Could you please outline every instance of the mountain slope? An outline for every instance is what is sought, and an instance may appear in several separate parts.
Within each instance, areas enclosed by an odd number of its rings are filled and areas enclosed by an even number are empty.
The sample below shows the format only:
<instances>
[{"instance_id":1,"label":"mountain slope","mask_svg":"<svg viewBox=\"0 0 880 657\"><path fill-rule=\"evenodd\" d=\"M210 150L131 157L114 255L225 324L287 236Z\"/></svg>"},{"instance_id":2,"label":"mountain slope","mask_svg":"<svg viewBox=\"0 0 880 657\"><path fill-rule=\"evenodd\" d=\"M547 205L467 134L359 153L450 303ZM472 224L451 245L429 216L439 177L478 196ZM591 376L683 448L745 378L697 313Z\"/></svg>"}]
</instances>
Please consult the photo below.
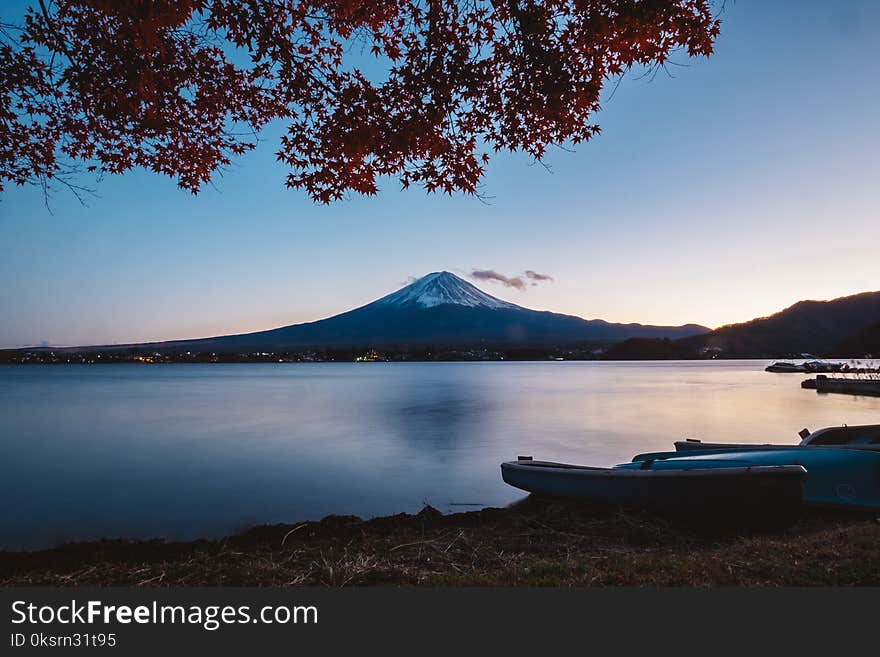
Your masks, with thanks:
<instances>
[{"instance_id":1,"label":"mountain slope","mask_svg":"<svg viewBox=\"0 0 880 657\"><path fill-rule=\"evenodd\" d=\"M766 356L773 357L791 354L809 353L819 355L835 355L839 344L855 334L880 321L880 292L868 292L826 301L801 301L773 315L743 323L721 327L705 335L680 341L686 346L717 350L724 355L739 356Z\"/></svg>"},{"instance_id":2,"label":"mountain slope","mask_svg":"<svg viewBox=\"0 0 880 657\"><path fill-rule=\"evenodd\" d=\"M632 337L681 337L705 333L709 329L696 325L670 327L635 324L618 324L529 309L492 297L470 283L448 272L434 272L395 292L364 306L323 320L247 334L139 345L125 345L117 348L143 347L167 352L184 350L226 352L272 351L319 347L363 347L519 345L556 345L617 341Z\"/></svg>"},{"instance_id":3,"label":"mountain slope","mask_svg":"<svg viewBox=\"0 0 880 657\"><path fill-rule=\"evenodd\" d=\"M845 357L862 358L869 354L874 355L880 355L880 322L876 322L856 332L841 342L835 350L835 355Z\"/></svg>"},{"instance_id":4,"label":"mountain slope","mask_svg":"<svg viewBox=\"0 0 880 657\"><path fill-rule=\"evenodd\" d=\"M496 298L485 293L475 286L448 272L433 272L415 281L398 291L381 298L365 307L390 308L430 308L446 304L477 308L520 310L527 310L522 307Z\"/></svg>"}]
</instances>

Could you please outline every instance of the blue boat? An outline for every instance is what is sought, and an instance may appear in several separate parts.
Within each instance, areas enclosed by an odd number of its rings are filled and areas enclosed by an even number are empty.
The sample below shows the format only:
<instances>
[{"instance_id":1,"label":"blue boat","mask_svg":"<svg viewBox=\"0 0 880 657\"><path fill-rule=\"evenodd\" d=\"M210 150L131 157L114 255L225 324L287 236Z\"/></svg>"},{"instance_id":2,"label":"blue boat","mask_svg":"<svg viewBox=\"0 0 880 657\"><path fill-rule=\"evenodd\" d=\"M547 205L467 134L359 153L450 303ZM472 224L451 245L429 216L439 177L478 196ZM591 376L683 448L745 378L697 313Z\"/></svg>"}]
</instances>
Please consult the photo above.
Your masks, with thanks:
<instances>
[{"instance_id":1,"label":"blue boat","mask_svg":"<svg viewBox=\"0 0 880 657\"><path fill-rule=\"evenodd\" d=\"M880 423L870 425L849 425L827 427L811 432L807 429L803 429L799 434L801 441L797 445L768 443L762 444L738 443L707 443L700 440L690 439L674 442L676 451L682 451L733 450L741 451L748 450L786 450L794 448L818 447L827 448L843 448L880 451Z\"/></svg>"},{"instance_id":2,"label":"blue boat","mask_svg":"<svg viewBox=\"0 0 880 657\"><path fill-rule=\"evenodd\" d=\"M736 522L766 520L789 523L795 519L800 510L803 484L807 472L803 466L792 464L755 465L724 461L703 460L699 462L683 461L679 464L657 460L624 464L611 468L592 467L532 460L529 456L501 464L502 478L506 483L539 496L559 497L612 506L641 509L703 521Z\"/></svg>"},{"instance_id":3,"label":"blue boat","mask_svg":"<svg viewBox=\"0 0 880 657\"><path fill-rule=\"evenodd\" d=\"M654 469L667 467L674 470L683 467L765 467L793 465L803 466L807 473L804 483L803 502L812 505L871 511L880 511L880 452L875 449L861 449L846 447L818 446L810 447L766 445L741 448L720 447L670 452L649 453L637 455L630 467L640 468L647 464Z\"/></svg>"}]
</instances>

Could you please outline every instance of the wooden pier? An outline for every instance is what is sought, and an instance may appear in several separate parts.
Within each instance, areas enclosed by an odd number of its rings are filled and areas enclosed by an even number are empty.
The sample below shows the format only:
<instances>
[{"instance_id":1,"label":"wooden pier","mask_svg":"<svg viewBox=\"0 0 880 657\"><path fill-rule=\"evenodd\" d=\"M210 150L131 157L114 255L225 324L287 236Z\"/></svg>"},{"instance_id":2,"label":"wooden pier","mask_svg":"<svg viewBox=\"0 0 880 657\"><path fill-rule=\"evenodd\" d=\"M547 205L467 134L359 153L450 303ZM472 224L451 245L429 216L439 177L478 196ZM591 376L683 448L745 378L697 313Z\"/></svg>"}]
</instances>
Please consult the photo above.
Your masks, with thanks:
<instances>
[{"instance_id":1,"label":"wooden pier","mask_svg":"<svg viewBox=\"0 0 880 657\"><path fill-rule=\"evenodd\" d=\"M804 380L801 385L802 388L810 389L814 389L819 393L835 393L868 396L880 396L880 379L862 379L840 378L830 378L823 375L819 375L813 379Z\"/></svg>"}]
</instances>

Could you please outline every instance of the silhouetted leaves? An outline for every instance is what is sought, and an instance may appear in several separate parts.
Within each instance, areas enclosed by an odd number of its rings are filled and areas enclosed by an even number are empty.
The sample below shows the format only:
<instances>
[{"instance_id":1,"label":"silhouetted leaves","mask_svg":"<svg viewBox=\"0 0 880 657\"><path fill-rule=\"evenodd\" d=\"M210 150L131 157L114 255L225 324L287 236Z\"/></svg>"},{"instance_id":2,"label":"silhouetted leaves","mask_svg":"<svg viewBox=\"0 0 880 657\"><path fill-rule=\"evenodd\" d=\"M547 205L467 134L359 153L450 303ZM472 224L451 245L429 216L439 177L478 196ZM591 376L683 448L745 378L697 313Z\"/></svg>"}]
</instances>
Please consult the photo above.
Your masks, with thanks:
<instances>
[{"instance_id":1,"label":"silhouetted leaves","mask_svg":"<svg viewBox=\"0 0 880 657\"><path fill-rule=\"evenodd\" d=\"M549 144L586 141L599 131L592 120L604 81L634 65L661 66L676 47L693 55L709 55L719 27L705 0L300 0L58 0L34 3L21 26L0 25L0 183L46 182L72 172L70 163L83 162L92 170L117 174L138 166L174 177L181 187L196 193L217 170L254 146L257 133L269 122L280 118L288 125L276 156L290 168L286 186L305 190L315 200L326 204L352 191L372 196L380 176L396 176L404 188L417 183L429 191L475 193L491 152L516 149L540 160ZM356 67L368 57L378 60L384 74L379 80Z\"/></svg>"}]
</instances>

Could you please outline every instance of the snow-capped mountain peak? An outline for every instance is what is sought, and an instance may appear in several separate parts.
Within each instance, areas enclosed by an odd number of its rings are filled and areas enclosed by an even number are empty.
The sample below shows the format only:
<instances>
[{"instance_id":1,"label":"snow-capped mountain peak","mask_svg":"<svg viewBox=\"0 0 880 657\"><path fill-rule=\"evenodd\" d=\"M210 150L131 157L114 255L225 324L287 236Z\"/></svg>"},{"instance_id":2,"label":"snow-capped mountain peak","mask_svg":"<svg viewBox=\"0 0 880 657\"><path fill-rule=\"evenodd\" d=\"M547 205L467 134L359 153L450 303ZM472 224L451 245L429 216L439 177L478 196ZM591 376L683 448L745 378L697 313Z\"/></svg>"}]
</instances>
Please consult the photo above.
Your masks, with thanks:
<instances>
[{"instance_id":1,"label":"snow-capped mountain peak","mask_svg":"<svg viewBox=\"0 0 880 657\"><path fill-rule=\"evenodd\" d=\"M485 293L472 284L449 272L443 271L428 274L401 289L378 300L370 305L390 307L414 307L429 308L446 304L458 305L477 308L502 309L523 309L520 306L503 301Z\"/></svg>"}]
</instances>

